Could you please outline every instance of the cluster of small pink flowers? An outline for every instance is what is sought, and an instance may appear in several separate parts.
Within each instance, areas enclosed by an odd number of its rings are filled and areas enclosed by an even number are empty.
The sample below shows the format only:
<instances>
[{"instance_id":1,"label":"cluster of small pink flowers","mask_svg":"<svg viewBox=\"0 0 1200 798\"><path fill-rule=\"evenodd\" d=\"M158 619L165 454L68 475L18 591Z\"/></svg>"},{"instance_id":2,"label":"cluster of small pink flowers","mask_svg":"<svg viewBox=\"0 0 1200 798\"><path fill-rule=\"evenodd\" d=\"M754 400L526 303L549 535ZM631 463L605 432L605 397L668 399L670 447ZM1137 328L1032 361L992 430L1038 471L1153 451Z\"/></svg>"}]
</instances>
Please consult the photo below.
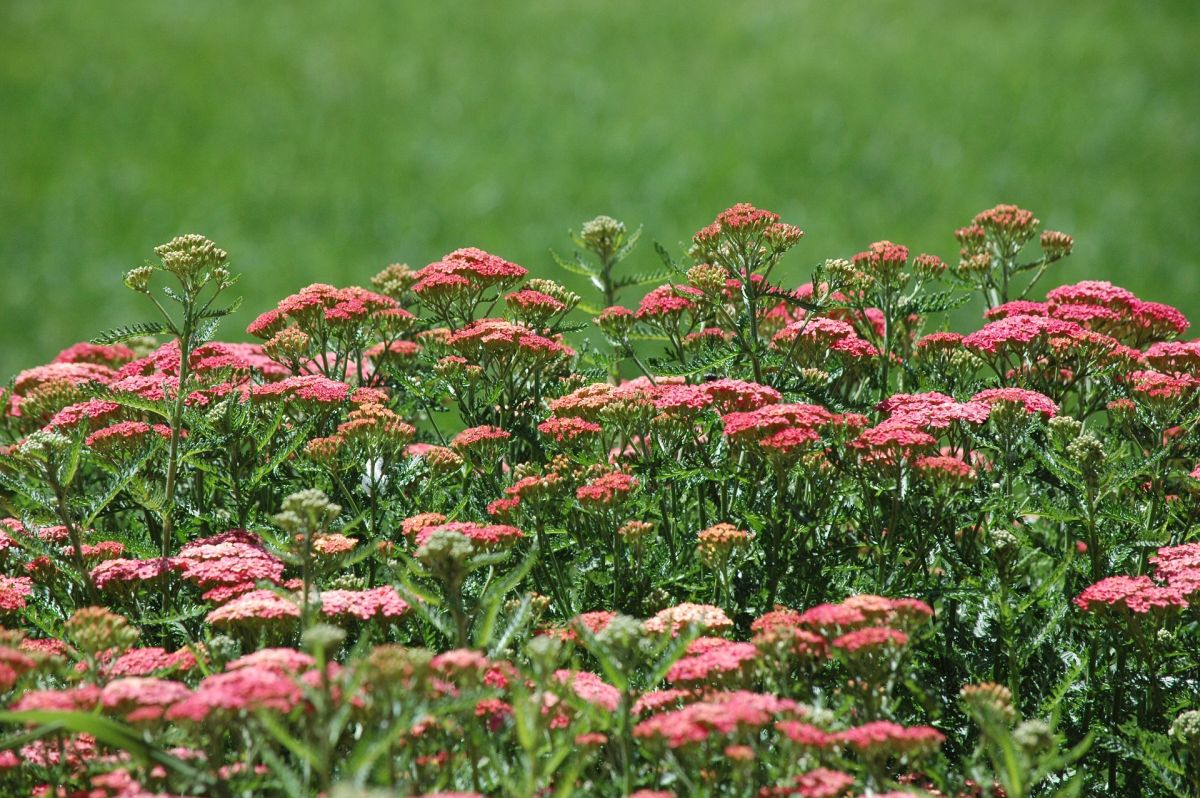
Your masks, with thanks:
<instances>
[{"instance_id":1,"label":"cluster of small pink flowers","mask_svg":"<svg viewBox=\"0 0 1200 798\"><path fill-rule=\"evenodd\" d=\"M182 578L202 588L248 584L263 581L278 583L282 578L284 563L277 557L265 550L256 535L241 530L231 530L216 536L195 541L182 547L172 562L178 569Z\"/></svg>"},{"instance_id":2,"label":"cluster of small pink flowers","mask_svg":"<svg viewBox=\"0 0 1200 798\"><path fill-rule=\"evenodd\" d=\"M270 338L291 323L306 331L314 329L322 322L334 326L365 320L372 314L396 308L395 299L358 287L339 289L326 284L313 284L281 300L274 309L261 314L246 328L249 334L264 339Z\"/></svg>"},{"instance_id":3,"label":"cluster of small pink flowers","mask_svg":"<svg viewBox=\"0 0 1200 798\"><path fill-rule=\"evenodd\" d=\"M987 420L989 413L987 406L981 403L959 402L951 397L937 392L915 394L895 394L878 404L878 409L888 414L888 423L930 431L946 429L956 422L979 424Z\"/></svg>"},{"instance_id":4,"label":"cluster of small pink flowers","mask_svg":"<svg viewBox=\"0 0 1200 798\"><path fill-rule=\"evenodd\" d=\"M733 642L718 638L701 637L689 645L686 655L675 662L666 674L667 682L678 685L719 684L744 674L759 659L759 650L754 644Z\"/></svg>"},{"instance_id":5,"label":"cluster of small pink flowers","mask_svg":"<svg viewBox=\"0 0 1200 798\"><path fill-rule=\"evenodd\" d=\"M334 556L347 553L355 549L359 541L338 532L314 536L311 541L311 548L314 554L325 556Z\"/></svg>"},{"instance_id":6,"label":"cluster of small pink flowers","mask_svg":"<svg viewBox=\"0 0 1200 798\"><path fill-rule=\"evenodd\" d=\"M1081 326L1073 322L1036 315L1008 315L989 323L977 331L965 336L961 344L967 349L982 355L995 355L1011 351L1024 352L1036 342L1045 342L1052 337L1072 339L1081 337L1085 331Z\"/></svg>"},{"instance_id":7,"label":"cluster of small pink flowers","mask_svg":"<svg viewBox=\"0 0 1200 798\"><path fill-rule=\"evenodd\" d=\"M123 715L130 722L153 720L159 719L168 707L189 697L192 692L180 682L152 677L133 676L117 678L105 685L101 691L100 702L105 710Z\"/></svg>"},{"instance_id":8,"label":"cluster of small pink flowers","mask_svg":"<svg viewBox=\"0 0 1200 798\"><path fill-rule=\"evenodd\" d=\"M455 435L451 442L453 448L461 450L468 450L476 447L494 443L500 443L511 438L511 433L493 426L484 425L466 429Z\"/></svg>"},{"instance_id":9,"label":"cluster of small pink flowers","mask_svg":"<svg viewBox=\"0 0 1200 798\"><path fill-rule=\"evenodd\" d=\"M718 413L725 414L736 412L752 412L768 405L774 405L781 401L782 396L776 389L752 382L728 378L724 378L702 383L703 390L710 398Z\"/></svg>"},{"instance_id":10,"label":"cluster of small pink flowers","mask_svg":"<svg viewBox=\"0 0 1200 798\"><path fill-rule=\"evenodd\" d=\"M85 423L90 428L112 420L121 412L121 405L115 402L97 399L91 399L84 402L68 405L53 416L44 428L51 430L64 431L76 428Z\"/></svg>"},{"instance_id":11,"label":"cluster of small pink flowers","mask_svg":"<svg viewBox=\"0 0 1200 798\"><path fill-rule=\"evenodd\" d=\"M25 577L13 577L0 575L0 612L14 612L25 608L27 599L32 593L33 586L31 578Z\"/></svg>"},{"instance_id":12,"label":"cluster of small pink flowers","mask_svg":"<svg viewBox=\"0 0 1200 798\"><path fill-rule=\"evenodd\" d=\"M875 358L879 355L878 348L860 337L854 326L847 322L832 318L813 316L791 322L773 336L772 341L775 347L787 352L794 358L805 364L821 362L823 353L831 352L841 354L853 359Z\"/></svg>"},{"instance_id":13,"label":"cluster of small pink flowers","mask_svg":"<svg viewBox=\"0 0 1200 798\"><path fill-rule=\"evenodd\" d=\"M134 351L123 344L104 345L87 342L79 342L59 352L52 361L56 363L90 363L107 366L119 366L136 358Z\"/></svg>"},{"instance_id":14,"label":"cluster of small pink flowers","mask_svg":"<svg viewBox=\"0 0 1200 798\"><path fill-rule=\"evenodd\" d=\"M616 711L620 701L620 691L593 673L585 671L576 672L564 670L555 671L556 680L565 685L569 685L577 696L588 703L609 711Z\"/></svg>"},{"instance_id":15,"label":"cluster of small pink flowers","mask_svg":"<svg viewBox=\"0 0 1200 798\"><path fill-rule=\"evenodd\" d=\"M648 632L656 634L669 634L676 637L686 626L693 624L700 629L707 632L722 631L732 628L732 621L721 608L705 604L683 603L658 612L644 622L643 627Z\"/></svg>"},{"instance_id":16,"label":"cluster of small pink flowers","mask_svg":"<svg viewBox=\"0 0 1200 798\"><path fill-rule=\"evenodd\" d=\"M1025 413L1033 415L1035 414L1047 419L1054 417L1058 413L1059 407L1052 399L1038 392L1020 388L993 388L980 391L970 399L971 404L987 406L991 408L1001 403L1006 403L1016 405L1022 408Z\"/></svg>"},{"instance_id":17,"label":"cluster of small pink flowers","mask_svg":"<svg viewBox=\"0 0 1200 798\"><path fill-rule=\"evenodd\" d=\"M179 569L179 564L172 560L159 558L142 560L136 559L112 559L99 563L90 573L92 582L99 589L103 590L108 587L120 585L129 586L158 579L164 574Z\"/></svg>"},{"instance_id":18,"label":"cluster of small pink flowers","mask_svg":"<svg viewBox=\"0 0 1200 798\"><path fill-rule=\"evenodd\" d=\"M510 284L520 280L526 276L527 270L500 257L476 248L468 247L453 251L440 260L430 264L416 273L416 280L411 290L419 295L431 289L441 281L452 280L456 277L470 285L485 287Z\"/></svg>"},{"instance_id":19,"label":"cluster of small pink flowers","mask_svg":"<svg viewBox=\"0 0 1200 798\"><path fill-rule=\"evenodd\" d=\"M972 466L958 457L939 455L918 457L913 464L914 472L936 483L964 486L974 482L976 473Z\"/></svg>"},{"instance_id":20,"label":"cluster of small pink flowers","mask_svg":"<svg viewBox=\"0 0 1200 798\"><path fill-rule=\"evenodd\" d=\"M445 531L459 533L471 540L477 546L484 549L499 549L511 546L524 537L524 533L515 527L501 524L481 524L470 522L446 522L446 523L424 526L415 533L414 544L418 548L422 546L437 532Z\"/></svg>"},{"instance_id":21,"label":"cluster of small pink flowers","mask_svg":"<svg viewBox=\"0 0 1200 798\"><path fill-rule=\"evenodd\" d=\"M576 498L582 505L592 507L609 507L627 498L638 485L638 480L631 475L621 472L610 472L590 481L576 490Z\"/></svg>"},{"instance_id":22,"label":"cluster of small pink flowers","mask_svg":"<svg viewBox=\"0 0 1200 798\"><path fill-rule=\"evenodd\" d=\"M1136 614L1143 615L1155 610L1166 610L1188 607L1185 588L1170 584L1163 586L1156 584L1149 576L1143 575L1138 577L1122 576L1108 577L1088 587L1074 599L1074 603L1085 612L1092 612L1107 607L1127 610Z\"/></svg>"},{"instance_id":23,"label":"cluster of small pink flowers","mask_svg":"<svg viewBox=\"0 0 1200 798\"><path fill-rule=\"evenodd\" d=\"M515 311L525 314L538 317L549 317L565 311L567 307L563 302L543 292L532 289L524 289L505 295L505 302Z\"/></svg>"},{"instance_id":24,"label":"cluster of small pink flowers","mask_svg":"<svg viewBox=\"0 0 1200 798\"><path fill-rule=\"evenodd\" d=\"M697 308L697 303L705 298L702 291L686 285L665 285L654 289L643 297L634 315L639 321L672 318Z\"/></svg>"},{"instance_id":25,"label":"cluster of small pink flowers","mask_svg":"<svg viewBox=\"0 0 1200 798\"><path fill-rule=\"evenodd\" d=\"M759 793L762 798L773 798L777 796L798 796L802 798L837 798L847 792L855 784L855 779L847 773L822 767L819 767L796 776L789 786L766 788Z\"/></svg>"},{"instance_id":26,"label":"cluster of small pink flowers","mask_svg":"<svg viewBox=\"0 0 1200 798\"><path fill-rule=\"evenodd\" d=\"M215 627L248 624L255 625L277 621L290 621L299 618L301 614L300 607L293 601L271 590L262 589L246 592L208 613L206 621Z\"/></svg>"},{"instance_id":27,"label":"cluster of small pink flowers","mask_svg":"<svg viewBox=\"0 0 1200 798\"><path fill-rule=\"evenodd\" d=\"M916 726L908 727L889 721L875 721L838 732L830 737L835 744L846 746L860 752L878 752L890 754L911 756L930 753L938 749L945 740L945 736L934 728L927 726Z\"/></svg>"},{"instance_id":28,"label":"cluster of small pink flowers","mask_svg":"<svg viewBox=\"0 0 1200 798\"><path fill-rule=\"evenodd\" d=\"M1009 204L1001 204L979 213L974 218L974 224L979 226L985 230L990 230L1013 234L1031 233L1040 224L1031 211Z\"/></svg>"},{"instance_id":29,"label":"cluster of small pink flowers","mask_svg":"<svg viewBox=\"0 0 1200 798\"><path fill-rule=\"evenodd\" d=\"M253 665L233 668L229 670L206 677L191 695L172 705L165 714L166 720L202 723L215 713L234 713L245 710L268 710L287 713L303 701L303 689L294 677L285 671L274 667Z\"/></svg>"},{"instance_id":30,"label":"cluster of small pink flowers","mask_svg":"<svg viewBox=\"0 0 1200 798\"><path fill-rule=\"evenodd\" d=\"M824 407L811 404L773 404L751 411L729 413L722 417L725 436L737 443L760 443L785 430L797 430L814 440L820 439L818 430L836 422L838 417Z\"/></svg>"},{"instance_id":31,"label":"cluster of small pink flowers","mask_svg":"<svg viewBox=\"0 0 1200 798\"><path fill-rule=\"evenodd\" d=\"M1134 394L1148 402L1160 404L1169 404L1192 396L1200 386L1200 378L1187 374L1167 374L1146 370L1138 370L1126 375L1126 380Z\"/></svg>"},{"instance_id":32,"label":"cluster of small pink flowers","mask_svg":"<svg viewBox=\"0 0 1200 798\"><path fill-rule=\"evenodd\" d=\"M567 443L582 439L586 439L599 435L602 431L602 427L597 423L573 416L559 417L553 416L537 425L539 432L559 443Z\"/></svg>"},{"instance_id":33,"label":"cluster of small pink flowers","mask_svg":"<svg viewBox=\"0 0 1200 798\"><path fill-rule=\"evenodd\" d=\"M90 447L100 450L111 450L116 448L134 446L142 442L147 436L154 434L163 439L169 439L171 435L171 428L162 424L153 425L139 421L124 421L100 429L88 435L84 442Z\"/></svg>"},{"instance_id":34,"label":"cluster of small pink flowers","mask_svg":"<svg viewBox=\"0 0 1200 798\"><path fill-rule=\"evenodd\" d=\"M903 460L912 460L919 454L930 450L936 446L938 440L928 433L918 429L891 423L884 423L862 431L849 445L858 451L865 462L881 464L893 464Z\"/></svg>"},{"instance_id":35,"label":"cluster of small pink flowers","mask_svg":"<svg viewBox=\"0 0 1200 798\"><path fill-rule=\"evenodd\" d=\"M167 672L192 670L197 664L196 656L190 649L183 649L173 652L168 652L161 647L131 648L104 665L103 672L110 677L145 676Z\"/></svg>"},{"instance_id":36,"label":"cluster of small pink flowers","mask_svg":"<svg viewBox=\"0 0 1200 798\"><path fill-rule=\"evenodd\" d=\"M902 647L908 643L908 636L903 632L883 626L872 626L854 630L836 638L832 642L833 648L852 654L867 650L890 647Z\"/></svg>"},{"instance_id":37,"label":"cluster of small pink flowers","mask_svg":"<svg viewBox=\"0 0 1200 798\"><path fill-rule=\"evenodd\" d=\"M559 340L541 335L522 325L495 318L487 318L478 320L455 332L448 339L448 345L473 362L482 362L491 358L512 358L523 357L538 361L551 361L574 357L574 350Z\"/></svg>"},{"instance_id":38,"label":"cluster of small pink flowers","mask_svg":"<svg viewBox=\"0 0 1200 798\"><path fill-rule=\"evenodd\" d=\"M48 383L63 382L75 385L83 385L90 383L108 384L113 381L114 376L117 372L107 366L84 362L57 362L24 370L18 374L13 383L13 390L16 395L23 396L40 386Z\"/></svg>"},{"instance_id":39,"label":"cluster of small pink flowers","mask_svg":"<svg viewBox=\"0 0 1200 798\"><path fill-rule=\"evenodd\" d=\"M702 743L712 737L726 737L739 731L765 728L780 716L798 712L798 707L795 702L772 695L741 691L712 693L704 699L681 708L656 714L640 722L634 729L634 736L641 739L659 741L671 749Z\"/></svg>"},{"instance_id":40,"label":"cluster of small pink flowers","mask_svg":"<svg viewBox=\"0 0 1200 798\"><path fill-rule=\"evenodd\" d=\"M1200 591L1200 543L1190 543L1160 548L1154 556L1150 557L1150 562L1155 568L1155 577L1164 581L1172 588L1176 589L1189 596Z\"/></svg>"},{"instance_id":41,"label":"cluster of small pink flowers","mask_svg":"<svg viewBox=\"0 0 1200 798\"><path fill-rule=\"evenodd\" d=\"M320 595L322 613L328 617L352 617L365 621L375 618L398 618L404 616L410 609L409 604L401 598L395 587L386 585L377 588L366 590L323 590Z\"/></svg>"},{"instance_id":42,"label":"cluster of small pink flowers","mask_svg":"<svg viewBox=\"0 0 1200 798\"><path fill-rule=\"evenodd\" d=\"M351 385L320 375L308 374L299 376L292 376L277 382L255 385L250 391L251 399L258 401L289 400L304 404L319 406L339 405L349 400L352 390Z\"/></svg>"}]
</instances>

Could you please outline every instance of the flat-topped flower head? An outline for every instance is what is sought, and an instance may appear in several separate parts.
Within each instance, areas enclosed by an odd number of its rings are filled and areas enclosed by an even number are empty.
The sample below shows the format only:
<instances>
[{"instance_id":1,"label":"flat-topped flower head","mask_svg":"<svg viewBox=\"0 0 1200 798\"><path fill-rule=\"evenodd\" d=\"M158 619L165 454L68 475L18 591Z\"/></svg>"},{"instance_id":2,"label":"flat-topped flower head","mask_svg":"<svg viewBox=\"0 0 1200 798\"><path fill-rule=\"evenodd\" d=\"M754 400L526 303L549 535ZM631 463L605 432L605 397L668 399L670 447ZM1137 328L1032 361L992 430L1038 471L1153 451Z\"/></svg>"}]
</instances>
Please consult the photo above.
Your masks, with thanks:
<instances>
[{"instance_id":1,"label":"flat-topped flower head","mask_svg":"<svg viewBox=\"0 0 1200 798\"><path fill-rule=\"evenodd\" d=\"M1019 388L993 388L980 391L971 398L969 404L989 408L989 413L995 413L997 406L1008 405L1017 407L1027 414L1040 416L1047 420L1056 416L1059 410L1058 405L1050 398L1036 391Z\"/></svg>"},{"instance_id":2,"label":"flat-topped flower head","mask_svg":"<svg viewBox=\"0 0 1200 798\"><path fill-rule=\"evenodd\" d=\"M758 660L760 655L759 649L754 644L734 642L721 639L700 638L690 646L687 654L675 662L667 672L666 681L679 687L689 685L711 687L731 684L742 680ZM710 640L713 644L694 650L696 643Z\"/></svg>"},{"instance_id":3,"label":"flat-topped flower head","mask_svg":"<svg viewBox=\"0 0 1200 798\"><path fill-rule=\"evenodd\" d=\"M638 484L638 480L631 475L620 472L612 472L598 477L579 487L576 492L576 498L579 503L586 508L606 508L611 507L627 499Z\"/></svg>"},{"instance_id":4,"label":"flat-topped flower head","mask_svg":"<svg viewBox=\"0 0 1200 798\"><path fill-rule=\"evenodd\" d=\"M470 522L447 522L441 524L423 527L415 534L414 544L419 548L425 545L435 534L449 532L460 534L481 550L495 550L509 547L525 536L522 531L513 526L500 524L481 524Z\"/></svg>"},{"instance_id":5,"label":"flat-topped flower head","mask_svg":"<svg viewBox=\"0 0 1200 798\"><path fill-rule=\"evenodd\" d=\"M657 634L668 633L673 637L677 635L691 623L705 631L720 631L732 628L733 623L721 608L711 605L690 603L686 602L663 610L644 622L643 627L648 632Z\"/></svg>"},{"instance_id":6,"label":"flat-topped flower head","mask_svg":"<svg viewBox=\"0 0 1200 798\"><path fill-rule=\"evenodd\" d=\"M673 285L669 284L655 288L643 297L635 314L635 318L642 321L670 319L697 308L699 301L703 301L704 295L702 291L687 285Z\"/></svg>"},{"instance_id":7,"label":"flat-topped flower head","mask_svg":"<svg viewBox=\"0 0 1200 798\"><path fill-rule=\"evenodd\" d=\"M882 753L900 756L917 756L931 753L937 750L945 740L945 736L934 728L927 726L914 726L908 727L889 721L874 721L839 732L833 736L835 742L859 752L871 754Z\"/></svg>"},{"instance_id":8,"label":"flat-topped flower head","mask_svg":"<svg viewBox=\"0 0 1200 798\"><path fill-rule=\"evenodd\" d=\"M768 694L753 693L745 691L714 692L702 700L677 709L658 713L639 723L632 731L635 737L651 743L659 743L671 749L682 748L702 743L712 738L723 739L740 731L763 729L780 718L784 718L799 711L798 705L793 701Z\"/></svg>"},{"instance_id":9,"label":"flat-topped flower head","mask_svg":"<svg viewBox=\"0 0 1200 798\"><path fill-rule=\"evenodd\" d=\"M1189 606L1184 589L1175 585L1159 586L1148 576L1143 575L1138 577L1117 576L1108 577L1090 586L1074 599L1074 603L1085 612L1094 612L1105 608L1122 609L1135 614L1144 615L1155 610L1180 609Z\"/></svg>"}]
</instances>

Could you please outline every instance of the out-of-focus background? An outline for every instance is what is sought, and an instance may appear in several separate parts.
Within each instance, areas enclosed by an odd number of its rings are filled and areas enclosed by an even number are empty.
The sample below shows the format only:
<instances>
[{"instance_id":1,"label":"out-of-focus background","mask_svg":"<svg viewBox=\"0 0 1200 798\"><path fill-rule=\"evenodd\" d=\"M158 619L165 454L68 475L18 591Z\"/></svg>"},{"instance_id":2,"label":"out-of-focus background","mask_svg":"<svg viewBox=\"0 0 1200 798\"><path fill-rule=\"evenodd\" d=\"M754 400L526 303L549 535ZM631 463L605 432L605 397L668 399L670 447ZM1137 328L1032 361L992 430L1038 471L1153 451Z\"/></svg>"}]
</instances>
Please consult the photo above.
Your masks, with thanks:
<instances>
[{"instance_id":1,"label":"out-of-focus background","mask_svg":"<svg viewBox=\"0 0 1200 798\"><path fill-rule=\"evenodd\" d=\"M1075 234L1076 252L1045 285L1091 277L1122 283L1146 298L1173 303L1200 321L1200 7L1192 0L1173 2L755 2L606 0L602 2L446 3L141 0L84 3L55 0L5 0L0 5L0 372L8 376L106 328L147 318L146 308L121 285L121 272L150 258L153 246L181 232L203 232L231 253L246 304L221 335L239 339L248 319L308 282L362 283L390 261L419 266L458 246L478 245L549 276L549 248L569 249L566 230L601 212L646 227L640 265L653 266L652 239L676 247L727 205L746 200L777 211L809 233L789 259L787 277L802 283L813 264L885 237L957 261L952 232L979 210L1003 201L1030 207L1047 226Z\"/></svg>"}]
</instances>

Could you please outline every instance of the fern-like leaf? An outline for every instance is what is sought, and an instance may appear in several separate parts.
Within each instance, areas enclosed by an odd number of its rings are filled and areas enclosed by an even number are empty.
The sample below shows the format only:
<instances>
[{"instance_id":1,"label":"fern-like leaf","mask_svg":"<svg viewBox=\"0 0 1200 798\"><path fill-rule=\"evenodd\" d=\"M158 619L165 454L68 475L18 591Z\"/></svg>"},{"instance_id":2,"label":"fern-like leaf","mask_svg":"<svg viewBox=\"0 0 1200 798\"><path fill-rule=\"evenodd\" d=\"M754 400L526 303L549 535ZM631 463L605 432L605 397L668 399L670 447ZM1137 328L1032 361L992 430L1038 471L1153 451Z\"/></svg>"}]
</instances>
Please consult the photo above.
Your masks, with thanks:
<instances>
[{"instance_id":1,"label":"fern-like leaf","mask_svg":"<svg viewBox=\"0 0 1200 798\"><path fill-rule=\"evenodd\" d=\"M137 323L113 329L99 335L91 339L91 343L99 345L110 345L123 342L136 337L160 335L175 332L160 322L147 322L145 323Z\"/></svg>"}]
</instances>

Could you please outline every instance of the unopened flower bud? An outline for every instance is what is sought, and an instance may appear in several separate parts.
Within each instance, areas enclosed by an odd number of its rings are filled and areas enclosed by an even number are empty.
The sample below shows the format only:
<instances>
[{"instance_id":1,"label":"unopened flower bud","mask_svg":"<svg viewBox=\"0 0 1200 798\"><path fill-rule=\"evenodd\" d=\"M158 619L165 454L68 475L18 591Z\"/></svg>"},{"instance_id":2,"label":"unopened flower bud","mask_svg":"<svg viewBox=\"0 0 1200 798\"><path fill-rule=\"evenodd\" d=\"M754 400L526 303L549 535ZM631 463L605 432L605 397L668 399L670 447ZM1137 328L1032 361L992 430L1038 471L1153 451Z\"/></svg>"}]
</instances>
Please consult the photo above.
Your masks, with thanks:
<instances>
[{"instance_id":1,"label":"unopened flower bud","mask_svg":"<svg viewBox=\"0 0 1200 798\"><path fill-rule=\"evenodd\" d=\"M320 652L327 653L336 650L346 638L346 632L341 628L328 624L321 623L308 628L305 632L302 639L302 645L305 649L315 653Z\"/></svg>"},{"instance_id":2,"label":"unopened flower bud","mask_svg":"<svg viewBox=\"0 0 1200 798\"><path fill-rule=\"evenodd\" d=\"M957 267L957 271L961 274L966 276L986 274L991 268L991 256L985 252L981 252L970 255L962 260L961 260Z\"/></svg>"},{"instance_id":3,"label":"unopened flower bud","mask_svg":"<svg viewBox=\"0 0 1200 798\"><path fill-rule=\"evenodd\" d=\"M155 248L155 253L162 260L163 268L185 281L211 270L224 265L229 255L204 236L196 234L189 234L177 237L166 243Z\"/></svg>"},{"instance_id":4,"label":"unopened flower bud","mask_svg":"<svg viewBox=\"0 0 1200 798\"><path fill-rule=\"evenodd\" d=\"M1067 446L1067 454L1076 465L1086 474L1093 473L1104 464L1106 455L1103 443L1093 435L1088 432L1079 436Z\"/></svg>"},{"instance_id":5,"label":"unopened flower bud","mask_svg":"<svg viewBox=\"0 0 1200 798\"><path fill-rule=\"evenodd\" d=\"M1054 735L1049 726L1044 720L1032 719L1023 722L1013 731L1013 740L1031 757L1035 757L1052 749L1055 743Z\"/></svg>"},{"instance_id":6,"label":"unopened flower bud","mask_svg":"<svg viewBox=\"0 0 1200 798\"><path fill-rule=\"evenodd\" d=\"M715 264L701 263L688 270L687 275L689 284L710 296L718 294L724 290L728 274L724 268Z\"/></svg>"},{"instance_id":7,"label":"unopened flower bud","mask_svg":"<svg viewBox=\"0 0 1200 798\"><path fill-rule=\"evenodd\" d=\"M1040 242L1043 250L1049 259L1057 259L1071 254L1074 242L1070 235L1058 231L1048 230L1041 233Z\"/></svg>"},{"instance_id":8,"label":"unopened flower bud","mask_svg":"<svg viewBox=\"0 0 1200 798\"><path fill-rule=\"evenodd\" d=\"M130 289L140 293L146 293L149 288L149 284L155 270L152 266L143 266L132 269L124 274L124 283Z\"/></svg>"},{"instance_id":9,"label":"unopened flower bud","mask_svg":"<svg viewBox=\"0 0 1200 798\"><path fill-rule=\"evenodd\" d=\"M626 226L621 222L608 216L601 215L583 224L579 234L579 238L587 248L601 258L607 260L619 249L625 240Z\"/></svg>"},{"instance_id":10,"label":"unopened flower bud","mask_svg":"<svg viewBox=\"0 0 1200 798\"><path fill-rule=\"evenodd\" d=\"M371 281L374 287L382 293L390 297L399 299L416 281L416 272L404 264L392 264L374 276Z\"/></svg>"}]
</instances>

